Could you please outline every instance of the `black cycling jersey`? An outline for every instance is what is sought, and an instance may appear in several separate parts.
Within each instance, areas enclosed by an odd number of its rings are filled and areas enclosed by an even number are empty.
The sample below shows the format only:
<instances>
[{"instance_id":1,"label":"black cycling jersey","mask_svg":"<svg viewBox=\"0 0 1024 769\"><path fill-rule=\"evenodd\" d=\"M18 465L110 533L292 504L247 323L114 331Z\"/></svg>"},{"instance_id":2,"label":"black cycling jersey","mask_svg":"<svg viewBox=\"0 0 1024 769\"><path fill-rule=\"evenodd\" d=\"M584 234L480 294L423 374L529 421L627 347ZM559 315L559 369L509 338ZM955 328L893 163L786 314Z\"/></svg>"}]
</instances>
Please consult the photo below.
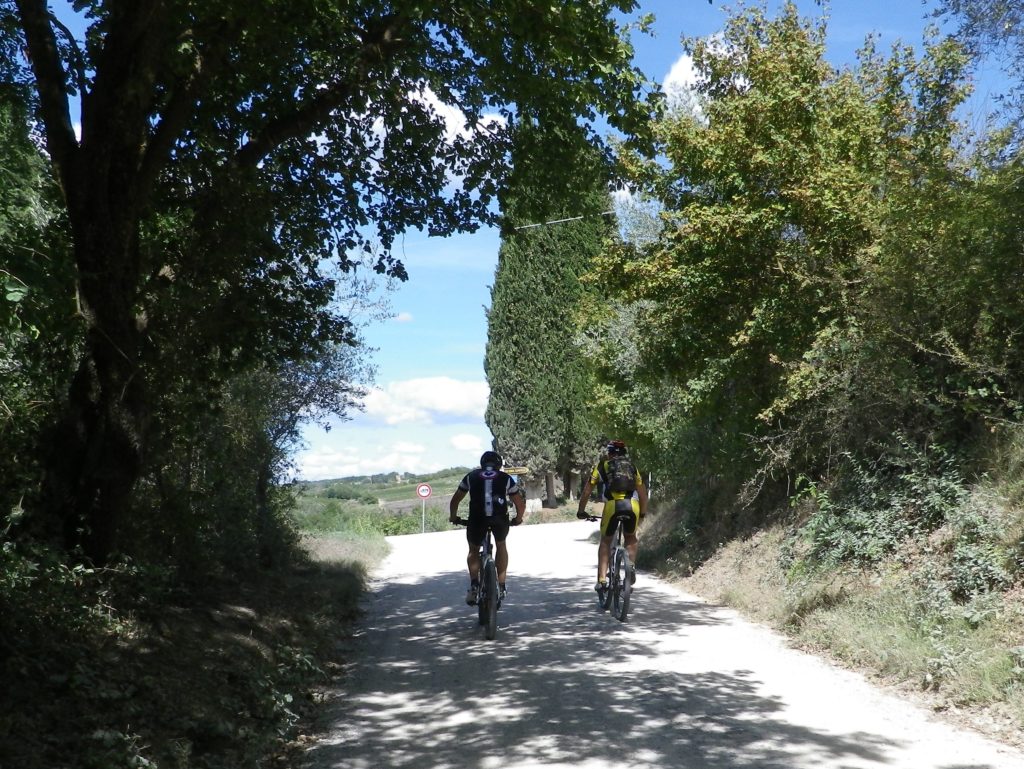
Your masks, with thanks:
<instances>
[{"instance_id":1,"label":"black cycling jersey","mask_svg":"<svg viewBox=\"0 0 1024 769\"><path fill-rule=\"evenodd\" d=\"M457 488L469 494L469 521L481 523L490 519L496 519L502 523L507 522L510 497L520 491L515 479L509 474L488 467L472 470L463 478Z\"/></svg>"}]
</instances>

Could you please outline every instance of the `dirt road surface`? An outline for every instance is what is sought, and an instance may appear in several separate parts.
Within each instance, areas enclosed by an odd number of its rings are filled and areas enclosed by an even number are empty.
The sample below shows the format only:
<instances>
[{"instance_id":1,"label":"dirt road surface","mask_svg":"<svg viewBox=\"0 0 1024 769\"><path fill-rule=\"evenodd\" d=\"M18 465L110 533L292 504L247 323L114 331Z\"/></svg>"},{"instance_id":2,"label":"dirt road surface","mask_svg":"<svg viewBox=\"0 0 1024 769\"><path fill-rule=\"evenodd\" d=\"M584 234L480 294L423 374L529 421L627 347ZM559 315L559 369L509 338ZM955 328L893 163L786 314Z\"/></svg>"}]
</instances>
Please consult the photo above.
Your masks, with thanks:
<instances>
[{"instance_id":1,"label":"dirt road surface","mask_svg":"<svg viewBox=\"0 0 1024 769\"><path fill-rule=\"evenodd\" d=\"M812 656L787 648L782 637L641 573L626 625L597 610L594 598L595 524L581 522L518 527L510 535L509 597L500 611L497 640L485 641L474 609L465 605L464 534L462 530L391 538L392 552L378 572L343 690L332 706L330 733L307 754L312 769L805 769L1024 769L1024 755L943 723L926 712Z\"/></svg>"}]
</instances>

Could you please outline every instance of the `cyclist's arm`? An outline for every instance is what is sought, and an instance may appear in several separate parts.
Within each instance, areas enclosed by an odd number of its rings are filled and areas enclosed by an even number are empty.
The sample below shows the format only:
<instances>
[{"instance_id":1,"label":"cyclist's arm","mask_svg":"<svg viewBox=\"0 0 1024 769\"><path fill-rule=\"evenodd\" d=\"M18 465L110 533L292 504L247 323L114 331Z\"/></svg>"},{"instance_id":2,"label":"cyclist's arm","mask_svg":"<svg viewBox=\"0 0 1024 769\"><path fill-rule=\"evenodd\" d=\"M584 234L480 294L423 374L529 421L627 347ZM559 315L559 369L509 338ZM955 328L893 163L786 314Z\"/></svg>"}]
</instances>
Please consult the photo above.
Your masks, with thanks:
<instances>
[{"instance_id":1,"label":"cyclist's arm","mask_svg":"<svg viewBox=\"0 0 1024 769\"><path fill-rule=\"evenodd\" d=\"M592 475L586 479L586 481L581 491L577 517L580 518L585 517L588 502L594 485Z\"/></svg>"},{"instance_id":2,"label":"cyclist's arm","mask_svg":"<svg viewBox=\"0 0 1024 769\"><path fill-rule=\"evenodd\" d=\"M450 501L449 510L449 521L452 523L456 523L458 507L461 502L465 497L467 492L459 487L454 493Z\"/></svg>"},{"instance_id":3,"label":"cyclist's arm","mask_svg":"<svg viewBox=\"0 0 1024 769\"><path fill-rule=\"evenodd\" d=\"M512 525L518 525L522 523L525 511L525 504L524 495L521 489L511 495L511 498L516 511L516 515Z\"/></svg>"},{"instance_id":4,"label":"cyclist's arm","mask_svg":"<svg viewBox=\"0 0 1024 769\"><path fill-rule=\"evenodd\" d=\"M648 502L648 492L645 485L641 481L637 486L637 491L639 511L639 517L643 518L646 514Z\"/></svg>"}]
</instances>

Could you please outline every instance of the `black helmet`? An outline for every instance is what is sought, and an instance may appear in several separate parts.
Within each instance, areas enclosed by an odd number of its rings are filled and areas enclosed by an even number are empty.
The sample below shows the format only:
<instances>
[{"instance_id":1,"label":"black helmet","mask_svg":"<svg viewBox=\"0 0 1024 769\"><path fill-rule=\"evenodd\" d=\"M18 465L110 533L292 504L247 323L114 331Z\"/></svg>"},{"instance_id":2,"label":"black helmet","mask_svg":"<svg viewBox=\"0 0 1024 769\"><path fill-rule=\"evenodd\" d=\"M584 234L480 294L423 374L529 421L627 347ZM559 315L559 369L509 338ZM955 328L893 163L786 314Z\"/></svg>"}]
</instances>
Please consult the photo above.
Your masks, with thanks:
<instances>
[{"instance_id":1,"label":"black helmet","mask_svg":"<svg viewBox=\"0 0 1024 769\"><path fill-rule=\"evenodd\" d=\"M624 455L628 452L625 443L620 440L611 440L606 447L606 451L609 456L615 456Z\"/></svg>"},{"instance_id":2,"label":"black helmet","mask_svg":"<svg viewBox=\"0 0 1024 769\"><path fill-rule=\"evenodd\" d=\"M485 467L489 466L495 469L501 469L503 465L503 459L496 451L485 451L480 458L480 466Z\"/></svg>"}]
</instances>

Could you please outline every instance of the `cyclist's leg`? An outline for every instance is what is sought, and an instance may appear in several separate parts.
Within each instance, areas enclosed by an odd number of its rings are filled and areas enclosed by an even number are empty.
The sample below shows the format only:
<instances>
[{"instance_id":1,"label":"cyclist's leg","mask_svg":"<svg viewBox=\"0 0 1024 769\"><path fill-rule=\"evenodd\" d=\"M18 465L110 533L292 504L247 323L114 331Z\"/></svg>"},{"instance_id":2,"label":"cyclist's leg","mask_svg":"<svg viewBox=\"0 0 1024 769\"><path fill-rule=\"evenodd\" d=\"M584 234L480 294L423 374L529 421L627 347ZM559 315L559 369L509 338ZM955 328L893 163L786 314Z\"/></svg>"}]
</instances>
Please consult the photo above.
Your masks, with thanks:
<instances>
[{"instance_id":1,"label":"cyclist's leg","mask_svg":"<svg viewBox=\"0 0 1024 769\"><path fill-rule=\"evenodd\" d=\"M467 527L467 541L468 545L467 566L471 583L479 583L481 561L479 553L479 548L483 538L484 532L482 528L471 521Z\"/></svg>"},{"instance_id":2,"label":"cyclist's leg","mask_svg":"<svg viewBox=\"0 0 1024 769\"><path fill-rule=\"evenodd\" d=\"M637 534L640 521L638 500L634 498L632 504L634 519L632 526L628 525L624 527L624 543L631 561L635 568L638 546L638 541Z\"/></svg>"},{"instance_id":3,"label":"cyclist's leg","mask_svg":"<svg viewBox=\"0 0 1024 769\"><path fill-rule=\"evenodd\" d=\"M503 526L496 524L492 526L495 542L495 562L499 585L504 586L506 582L506 575L508 563L508 555L506 543L506 539L509 531L509 526L507 523Z\"/></svg>"},{"instance_id":4,"label":"cyclist's leg","mask_svg":"<svg viewBox=\"0 0 1024 769\"><path fill-rule=\"evenodd\" d=\"M499 584L504 586L506 579L506 575L508 563L508 555L506 543L503 541L501 542L496 542L495 549L495 561Z\"/></svg>"},{"instance_id":5,"label":"cyclist's leg","mask_svg":"<svg viewBox=\"0 0 1024 769\"><path fill-rule=\"evenodd\" d=\"M598 551L598 582L605 582L609 563L609 556L612 537L612 533L609 529L611 519L614 512L615 505L614 501L608 500L604 504L600 529L601 536Z\"/></svg>"}]
</instances>

